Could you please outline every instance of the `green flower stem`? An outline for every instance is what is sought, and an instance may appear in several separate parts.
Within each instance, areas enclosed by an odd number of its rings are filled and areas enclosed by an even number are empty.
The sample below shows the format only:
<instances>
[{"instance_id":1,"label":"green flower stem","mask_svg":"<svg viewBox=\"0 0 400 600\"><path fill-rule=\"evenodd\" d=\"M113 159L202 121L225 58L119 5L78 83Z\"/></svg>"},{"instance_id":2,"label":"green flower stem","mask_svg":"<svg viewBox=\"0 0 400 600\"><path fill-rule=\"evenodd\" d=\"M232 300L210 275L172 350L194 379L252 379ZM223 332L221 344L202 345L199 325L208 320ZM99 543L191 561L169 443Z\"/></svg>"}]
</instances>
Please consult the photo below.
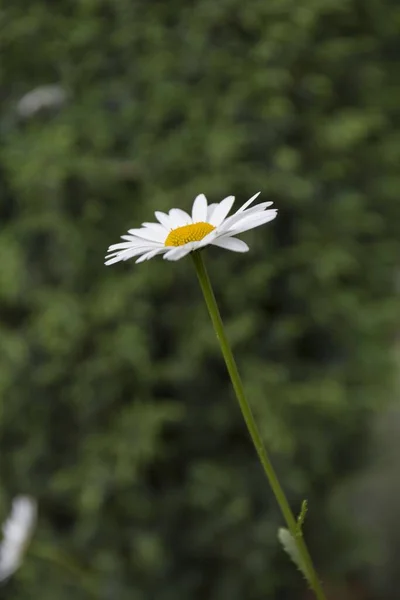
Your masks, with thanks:
<instances>
[{"instance_id":1,"label":"green flower stem","mask_svg":"<svg viewBox=\"0 0 400 600\"><path fill-rule=\"evenodd\" d=\"M225 331L222 320L207 271L199 250L191 253L195 266L198 278L215 332L217 336L230 378L245 422L263 468L289 530L295 541L305 567L308 581L318 600L326 600L321 584L304 540L298 529L296 521L285 494L281 486L264 445L249 404L246 398L242 382Z\"/></svg>"},{"instance_id":2,"label":"green flower stem","mask_svg":"<svg viewBox=\"0 0 400 600\"><path fill-rule=\"evenodd\" d=\"M35 543L29 550L29 554L46 561L51 562L69 573L74 583L83 589L92 597L98 600L100 596L99 589L92 577L91 574L89 574L77 564L68 557L60 552L54 547L43 544Z\"/></svg>"}]
</instances>

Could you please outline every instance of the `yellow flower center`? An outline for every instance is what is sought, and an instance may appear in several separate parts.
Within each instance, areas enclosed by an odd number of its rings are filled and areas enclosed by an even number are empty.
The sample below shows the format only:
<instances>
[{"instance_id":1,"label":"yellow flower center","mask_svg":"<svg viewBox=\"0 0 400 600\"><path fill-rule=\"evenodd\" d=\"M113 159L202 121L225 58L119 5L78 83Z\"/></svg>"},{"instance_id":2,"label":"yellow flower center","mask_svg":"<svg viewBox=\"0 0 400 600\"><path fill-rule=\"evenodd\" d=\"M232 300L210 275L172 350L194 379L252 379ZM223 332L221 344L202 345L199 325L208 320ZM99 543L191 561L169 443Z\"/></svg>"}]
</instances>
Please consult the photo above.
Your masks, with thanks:
<instances>
[{"instance_id":1,"label":"yellow flower center","mask_svg":"<svg viewBox=\"0 0 400 600\"><path fill-rule=\"evenodd\" d=\"M216 228L207 222L199 222L192 224L182 226L170 231L164 243L165 246L181 246L188 243L201 240L212 231Z\"/></svg>"}]
</instances>

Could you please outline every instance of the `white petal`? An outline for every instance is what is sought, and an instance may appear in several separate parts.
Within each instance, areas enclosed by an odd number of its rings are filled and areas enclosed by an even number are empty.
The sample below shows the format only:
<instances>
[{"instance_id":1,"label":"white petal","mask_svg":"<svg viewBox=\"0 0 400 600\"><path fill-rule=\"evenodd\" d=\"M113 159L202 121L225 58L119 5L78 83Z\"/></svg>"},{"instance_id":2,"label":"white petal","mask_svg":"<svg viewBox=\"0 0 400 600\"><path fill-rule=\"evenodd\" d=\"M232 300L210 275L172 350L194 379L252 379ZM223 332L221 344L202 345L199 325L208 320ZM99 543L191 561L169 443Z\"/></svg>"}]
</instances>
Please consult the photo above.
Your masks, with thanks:
<instances>
[{"instance_id":1,"label":"white petal","mask_svg":"<svg viewBox=\"0 0 400 600\"><path fill-rule=\"evenodd\" d=\"M200 222L205 222L207 218L207 200L205 194L200 194L195 198L192 209L192 217L193 223Z\"/></svg>"},{"instance_id":2,"label":"white petal","mask_svg":"<svg viewBox=\"0 0 400 600\"><path fill-rule=\"evenodd\" d=\"M238 211L231 216L226 219L225 220L218 229L221 231L227 231L232 228L234 224L250 216L251 215L255 215L259 213L263 213L267 207L272 205L274 202L264 202L266 203L261 203L257 205L242 212Z\"/></svg>"},{"instance_id":3,"label":"white petal","mask_svg":"<svg viewBox=\"0 0 400 600\"><path fill-rule=\"evenodd\" d=\"M212 242L218 234L218 230L213 230L208 234L201 240L199 242L195 242L195 247L198 248L204 247Z\"/></svg>"},{"instance_id":4,"label":"white petal","mask_svg":"<svg viewBox=\"0 0 400 600\"><path fill-rule=\"evenodd\" d=\"M174 250L169 250L168 252L164 254L163 258L167 260L174 261L176 261L182 258L188 254L193 250L192 244L185 244L185 245L172 249Z\"/></svg>"},{"instance_id":5,"label":"white petal","mask_svg":"<svg viewBox=\"0 0 400 600\"><path fill-rule=\"evenodd\" d=\"M234 202L234 196L229 196L220 202L216 207L213 213L209 222L215 226L219 226L225 218L229 212Z\"/></svg>"},{"instance_id":6,"label":"white petal","mask_svg":"<svg viewBox=\"0 0 400 600\"><path fill-rule=\"evenodd\" d=\"M139 248L135 247L136 248L129 249L123 252L121 258L124 261L128 260L132 258L141 254L151 252L156 250L158 251L162 251L163 247L157 246L153 245L149 245L143 246Z\"/></svg>"},{"instance_id":7,"label":"white petal","mask_svg":"<svg viewBox=\"0 0 400 600\"><path fill-rule=\"evenodd\" d=\"M172 229L175 228L187 225L192 223L192 220L189 214L184 211L180 209L174 208L169 211L169 215L171 220L171 225Z\"/></svg>"},{"instance_id":8,"label":"white petal","mask_svg":"<svg viewBox=\"0 0 400 600\"><path fill-rule=\"evenodd\" d=\"M143 239L132 235L130 235L126 234L128 235L123 235L122 234L121 239L128 241L132 243L132 245L139 243L139 244L143 244Z\"/></svg>"},{"instance_id":9,"label":"white petal","mask_svg":"<svg viewBox=\"0 0 400 600\"><path fill-rule=\"evenodd\" d=\"M113 256L107 256L106 255L104 264L107 266L109 266L121 261L121 259L118 254Z\"/></svg>"},{"instance_id":10,"label":"white petal","mask_svg":"<svg viewBox=\"0 0 400 600\"><path fill-rule=\"evenodd\" d=\"M155 211L155 215L157 219L165 228L169 229L172 227L170 217L166 214L163 212L159 211Z\"/></svg>"},{"instance_id":11,"label":"white petal","mask_svg":"<svg viewBox=\"0 0 400 600\"><path fill-rule=\"evenodd\" d=\"M146 260L149 260L164 250L157 249L156 250L152 250L148 252L145 253L136 260L136 264L140 263Z\"/></svg>"},{"instance_id":12,"label":"white petal","mask_svg":"<svg viewBox=\"0 0 400 600\"><path fill-rule=\"evenodd\" d=\"M232 228L229 232L233 235L255 228L264 224L274 219L277 215L277 209L273 209L271 210L265 211L259 215L259 214L254 215L242 220L234 226Z\"/></svg>"},{"instance_id":13,"label":"white petal","mask_svg":"<svg viewBox=\"0 0 400 600\"><path fill-rule=\"evenodd\" d=\"M119 254L116 255L111 257L112 256L107 256L104 264L107 266L113 265L114 264L123 260Z\"/></svg>"},{"instance_id":14,"label":"white petal","mask_svg":"<svg viewBox=\"0 0 400 600\"><path fill-rule=\"evenodd\" d=\"M162 250L159 246L155 247L154 243L149 245L143 245L139 247L135 247L129 248L120 252L114 252L110 254L105 257L106 261L105 264L108 265L113 264L120 261L125 261L135 256L148 252L155 250L156 248Z\"/></svg>"},{"instance_id":15,"label":"white petal","mask_svg":"<svg viewBox=\"0 0 400 600\"><path fill-rule=\"evenodd\" d=\"M140 247L144 245L160 246L161 244L159 242L155 242L150 240L145 240L141 238L137 238L132 236L121 236L121 240L122 239L128 240L125 242L121 242L112 245L108 247L108 252L125 249L126 248L131 248Z\"/></svg>"},{"instance_id":16,"label":"white petal","mask_svg":"<svg viewBox=\"0 0 400 600\"><path fill-rule=\"evenodd\" d=\"M259 192L254 195L247 201L245 203L237 212L238 213L243 212L255 199L259 196L261 192Z\"/></svg>"},{"instance_id":17,"label":"white petal","mask_svg":"<svg viewBox=\"0 0 400 600\"><path fill-rule=\"evenodd\" d=\"M271 201L261 203L257 204L250 208L248 208L244 211L239 210L231 216L233 217L237 217L236 216L241 218L247 215L252 214L256 212L260 212L264 211L267 207L270 207L274 203Z\"/></svg>"},{"instance_id":18,"label":"white petal","mask_svg":"<svg viewBox=\"0 0 400 600\"><path fill-rule=\"evenodd\" d=\"M218 203L213 203L208 206L207 213L206 221L210 223L210 220L216 207L218 206Z\"/></svg>"},{"instance_id":19,"label":"white petal","mask_svg":"<svg viewBox=\"0 0 400 600\"><path fill-rule=\"evenodd\" d=\"M164 228L162 231L156 231L150 230L146 228L139 228L137 229L130 229L128 232L132 235L149 241L163 243L165 240L167 234Z\"/></svg>"},{"instance_id":20,"label":"white petal","mask_svg":"<svg viewBox=\"0 0 400 600\"><path fill-rule=\"evenodd\" d=\"M168 235L169 229L167 229L162 225L158 223L150 223L144 222L146 223L142 223L142 227L143 227L147 230L149 230L157 232L161 232L166 236Z\"/></svg>"},{"instance_id":21,"label":"white petal","mask_svg":"<svg viewBox=\"0 0 400 600\"><path fill-rule=\"evenodd\" d=\"M116 244L108 248L107 254L124 254L129 251L134 251L132 252L140 251L144 249L149 250L162 247L159 243L143 240L142 239L140 244L134 243L136 244L127 243L126 247L120 247L125 245L123 244Z\"/></svg>"},{"instance_id":22,"label":"white petal","mask_svg":"<svg viewBox=\"0 0 400 600\"><path fill-rule=\"evenodd\" d=\"M130 242L123 242L111 245L108 249L107 252L109 253L115 251L119 251L124 249L131 248L135 246L135 244L129 241ZM143 239L142 242L143 244Z\"/></svg>"},{"instance_id":23,"label":"white petal","mask_svg":"<svg viewBox=\"0 0 400 600\"><path fill-rule=\"evenodd\" d=\"M225 249L237 252L246 252L249 250L249 246L243 241L233 237L220 237L211 242L211 245L217 246Z\"/></svg>"}]
</instances>

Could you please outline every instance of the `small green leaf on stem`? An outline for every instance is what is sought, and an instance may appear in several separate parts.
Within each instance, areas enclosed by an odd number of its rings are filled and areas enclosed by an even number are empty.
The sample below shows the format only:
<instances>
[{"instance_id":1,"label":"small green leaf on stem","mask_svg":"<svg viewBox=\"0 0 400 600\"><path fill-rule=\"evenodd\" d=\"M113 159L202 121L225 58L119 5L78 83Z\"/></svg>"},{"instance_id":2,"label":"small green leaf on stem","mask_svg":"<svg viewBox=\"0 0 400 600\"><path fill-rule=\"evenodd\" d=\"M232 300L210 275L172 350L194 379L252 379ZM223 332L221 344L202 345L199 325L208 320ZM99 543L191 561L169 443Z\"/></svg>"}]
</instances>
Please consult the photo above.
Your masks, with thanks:
<instances>
[{"instance_id":1,"label":"small green leaf on stem","mask_svg":"<svg viewBox=\"0 0 400 600\"><path fill-rule=\"evenodd\" d=\"M304 524L308 509L308 504L307 500L303 500L300 513L297 519L297 536L302 536L303 534L302 529Z\"/></svg>"},{"instance_id":2,"label":"small green leaf on stem","mask_svg":"<svg viewBox=\"0 0 400 600\"><path fill-rule=\"evenodd\" d=\"M279 528L278 533L278 538L284 550L288 555L293 562L301 572L310 585L311 585L310 577L307 570L307 567L302 557L297 544L297 540L293 537L289 530L285 528Z\"/></svg>"}]
</instances>

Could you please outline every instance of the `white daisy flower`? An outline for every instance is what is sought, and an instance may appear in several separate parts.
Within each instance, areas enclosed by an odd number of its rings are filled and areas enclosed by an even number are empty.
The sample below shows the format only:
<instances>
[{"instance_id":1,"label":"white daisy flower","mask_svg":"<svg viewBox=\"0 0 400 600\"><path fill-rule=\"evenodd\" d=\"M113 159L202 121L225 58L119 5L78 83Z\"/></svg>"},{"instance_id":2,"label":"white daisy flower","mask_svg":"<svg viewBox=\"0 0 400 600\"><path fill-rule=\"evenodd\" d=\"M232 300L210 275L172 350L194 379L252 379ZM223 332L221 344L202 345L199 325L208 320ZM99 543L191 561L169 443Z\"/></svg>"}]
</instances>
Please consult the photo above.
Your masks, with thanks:
<instances>
[{"instance_id":1,"label":"white daisy flower","mask_svg":"<svg viewBox=\"0 0 400 600\"><path fill-rule=\"evenodd\" d=\"M0 545L0 581L4 580L13 574L21 565L24 553L32 535L37 516L37 506L35 500L27 496L17 496L12 503L12 507L11 514L5 522L2 529L3 533L3 539Z\"/></svg>"},{"instance_id":2,"label":"white daisy flower","mask_svg":"<svg viewBox=\"0 0 400 600\"><path fill-rule=\"evenodd\" d=\"M205 195L201 194L196 197L193 204L191 217L187 212L177 208L171 209L168 214L158 211L154 212L159 223L143 223L141 228L128 230L128 234L120 237L126 241L109 246L105 264L109 265L138 256L136 263L148 260L159 254L163 254L164 259L175 261L182 258L192 251L197 250L207 245L212 245L236 252L245 252L249 250L249 245L233 236L264 224L274 219L278 213L276 209L265 210L274 203L266 202L250 207L254 200L259 196L260 192L252 197L237 211L229 217L227 216L234 202L234 196L230 196L218 203L208 205Z\"/></svg>"}]
</instances>

